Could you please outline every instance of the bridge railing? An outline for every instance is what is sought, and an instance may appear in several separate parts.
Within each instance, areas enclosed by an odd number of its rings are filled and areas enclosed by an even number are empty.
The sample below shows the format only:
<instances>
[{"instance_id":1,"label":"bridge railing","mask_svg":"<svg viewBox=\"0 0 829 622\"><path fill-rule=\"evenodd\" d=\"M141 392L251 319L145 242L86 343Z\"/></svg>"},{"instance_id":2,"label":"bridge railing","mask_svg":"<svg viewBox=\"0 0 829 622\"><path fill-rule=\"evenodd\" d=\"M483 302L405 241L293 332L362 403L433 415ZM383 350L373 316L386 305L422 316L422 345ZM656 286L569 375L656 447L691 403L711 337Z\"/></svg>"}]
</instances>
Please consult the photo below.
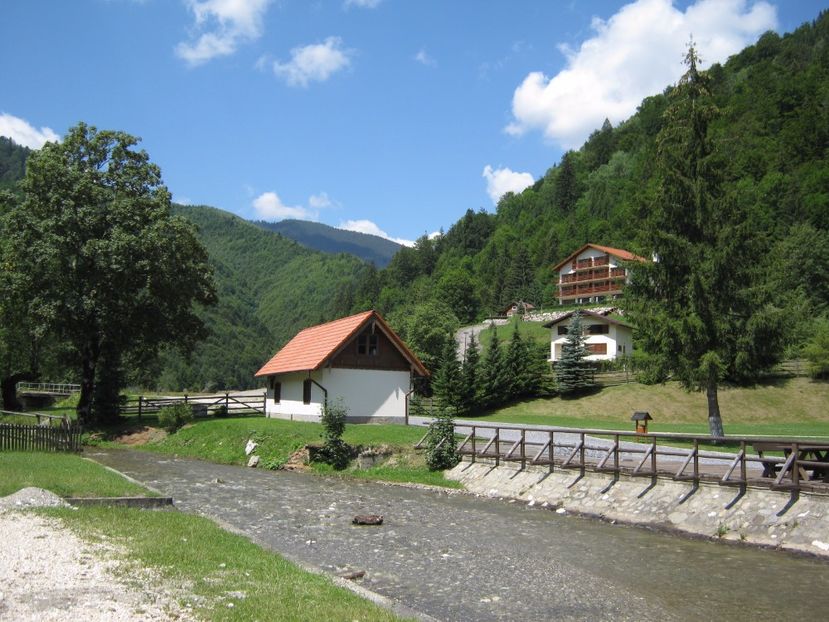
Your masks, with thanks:
<instances>
[{"instance_id":1,"label":"bridge railing","mask_svg":"<svg viewBox=\"0 0 829 622\"><path fill-rule=\"evenodd\" d=\"M756 485L779 490L829 492L829 440L786 437L718 436L670 433L649 433L583 428L509 426L455 421L455 431L463 439L458 446L458 453L474 462L481 458L494 461L497 467L501 462L520 463L522 469L528 466L546 466L551 473L556 469L577 469L583 474L587 470L617 475L621 473L636 477L669 476L676 481L715 481L721 485L742 487ZM720 449L731 448L731 453Z\"/></svg>"},{"instance_id":2,"label":"bridge railing","mask_svg":"<svg viewBox=\"0 0 829 622\"><path fill-rule=\"evenodd\" d=\"M18 382L15 389L20 392L48 393L58 395L70 395L73 393L80 392L80 384L64 383L47 383L25 382Z\"/></svg>"}]
</instances>

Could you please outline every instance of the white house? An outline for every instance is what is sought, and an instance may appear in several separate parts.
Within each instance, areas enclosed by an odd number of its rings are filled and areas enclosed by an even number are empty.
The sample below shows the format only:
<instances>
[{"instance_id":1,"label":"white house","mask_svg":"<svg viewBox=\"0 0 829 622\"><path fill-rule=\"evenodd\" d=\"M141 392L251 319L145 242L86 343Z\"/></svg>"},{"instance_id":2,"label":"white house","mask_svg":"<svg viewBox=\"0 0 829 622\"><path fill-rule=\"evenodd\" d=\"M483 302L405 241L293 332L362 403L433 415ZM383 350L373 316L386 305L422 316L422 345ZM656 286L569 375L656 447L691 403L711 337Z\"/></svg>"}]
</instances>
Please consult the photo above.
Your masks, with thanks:
<instances>
[{"instance_id":1,"label":"white house","mask_svg":"<svg viewBox=\"0 0 829 622\"><path fill-rule=\"evenodd\" d=\"M629 278L628 270L625 266L625 262L647 260L625 250L587 243L552 268L558 273L558 298L560 304L581 304L600 303L621 297L623 287Z\"/></svg>"},{"instance_id":2,"label":"white house","mask_svg":"<svg viewBox=\"0 0 829 622\"><path fill-rule=\"evenodd\" d=\"M611 360L632 355L633 343L632 337L633 327L621 321L587 310L581 310L580 314L586 348L590 353L586 360ZM543 326L552 329L551 342L551 355L549 361L555 362L561 359L562 346L565 342L574 311L572 311Z\"/></svg>"},{"instance_id":3,"label":"white house","mask_svg":"<svg viewBox=\"0 0 829 622\"><path fill-rule=\"evenodd\" d=\"M313 421L319 421L325 403L340 400L348 410L348 420L355 422L405 422L413 375L428 376L428 371L376 311L369 311L305 329L292 339L255 374L267 378L266 415L272 417Z\"/></svg>"}]
</instances>

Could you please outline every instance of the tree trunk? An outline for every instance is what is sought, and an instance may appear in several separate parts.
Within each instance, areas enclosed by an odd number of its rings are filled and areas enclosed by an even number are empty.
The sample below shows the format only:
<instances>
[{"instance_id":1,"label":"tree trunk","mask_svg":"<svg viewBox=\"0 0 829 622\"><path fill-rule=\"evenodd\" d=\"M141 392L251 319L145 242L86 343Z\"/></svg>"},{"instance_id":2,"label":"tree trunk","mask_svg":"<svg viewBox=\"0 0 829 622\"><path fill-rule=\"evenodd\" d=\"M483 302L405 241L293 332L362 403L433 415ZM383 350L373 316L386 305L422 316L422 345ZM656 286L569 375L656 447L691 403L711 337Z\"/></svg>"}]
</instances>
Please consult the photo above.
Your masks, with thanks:
<instances>
[{"instance_id":1,"label":"tree trunk","mask_svg":"<svg viewBox=\"0 0 829 622\"><path fill-rule=\"evenodd\" d=\"M708 417L709 429L711 436L720 437L724 436L722 421L718 401L718 384L716 379L709 379L706 387L706 391L708 404Z\"/></svg>"},{"instance_id":2,"label":"tree trunk","mask_svg":"<svg viewBox=\"0 0 829 622\"><path fill-rule=\"evenodd\" d=\"M16 383L23 381L33 381L37 379L37 374L28 370L27 372L18 372L2 379L1 385L2 395L3 409L9 411L22 411L22 406L17 399L16 390Z\"/></svg>"},{"instance_id":3,"label":"tree trunk","mask_svg":"<svg viewBox=\"0 0 829 622\"><path fill-rule=\"evenodd\" d=\"M76 409L78 421L86 426L92 422L92 417L91 408L94 389L95 363L90 356L85 356L82 362L81 389L78 403Z\"/></svg>"}]
</instances>

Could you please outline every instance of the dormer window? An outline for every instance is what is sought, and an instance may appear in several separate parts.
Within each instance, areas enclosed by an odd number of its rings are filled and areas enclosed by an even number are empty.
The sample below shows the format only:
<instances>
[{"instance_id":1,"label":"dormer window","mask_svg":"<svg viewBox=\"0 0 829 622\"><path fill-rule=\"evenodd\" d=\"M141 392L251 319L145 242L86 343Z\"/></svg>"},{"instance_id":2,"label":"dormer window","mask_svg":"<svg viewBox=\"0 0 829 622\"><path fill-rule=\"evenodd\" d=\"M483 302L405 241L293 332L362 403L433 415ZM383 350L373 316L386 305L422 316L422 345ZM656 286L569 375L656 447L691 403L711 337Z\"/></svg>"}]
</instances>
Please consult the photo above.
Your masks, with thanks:
<instances>
[{"instance_id":1,"label":"dormer window","mask_svg":"<svg viewBox=\"0 0 829 622\"><path fill-rule=\"evenodd\" d=\"M357 341L357 353L360 355L376 356L378 354L379 344L379 336L375 334L364 333L359 335Z\"/></svg>"}]
</instances>

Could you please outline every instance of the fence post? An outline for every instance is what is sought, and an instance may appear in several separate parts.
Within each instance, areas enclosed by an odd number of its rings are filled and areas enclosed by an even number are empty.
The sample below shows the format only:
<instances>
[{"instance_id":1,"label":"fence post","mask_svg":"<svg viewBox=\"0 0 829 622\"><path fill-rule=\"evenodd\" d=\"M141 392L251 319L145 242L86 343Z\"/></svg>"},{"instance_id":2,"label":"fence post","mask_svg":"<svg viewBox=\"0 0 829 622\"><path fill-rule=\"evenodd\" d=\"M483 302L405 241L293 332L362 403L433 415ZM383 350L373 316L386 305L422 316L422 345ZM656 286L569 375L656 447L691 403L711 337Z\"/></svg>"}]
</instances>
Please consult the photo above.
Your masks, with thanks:
<instances>
[{"instance_id":1,"label":"fence post","mask_svg":"<svg viewBox=\"0 0 829 622\"><path fill-rule=\"evenodd\" d=\"M229 395L227 391L225 394L225 408L226 414L229 413Z\"/></svg>"},{"instance_id":2,"label":"fence post","mask_svg":"<svg viewBox=\"0 0 829 622\"><path fill-rule=\"evenodd\" d=\"M472 436L471 434L472 448L472 455L471 462L474 463L476 462L476 427L473 425L471 428Z\"/></svg>"},{"instance_id":3,"label":"fence post","mask_svg":"<svg viewBox=\"0 0 829 622\"><path fill-rule=\"evenodd\" d=\"M143 396L139 395L138 400L138 419L140 423L142 420L142 410Z\"/></svg>"},{"instance_id":4,"label":"fence post","mask_svg":"<svg viewBox=\"0 0 829 622\"><path fill-rule=\"evenodd\" d=\"M184 403L187 404L188 402L188 398L187 394L184 394Z\"/></svg>"},{"instance_id":5,"label":"fence post","mask_svg":"<svg viewBox=\"0 0 829 622\"><path fill-rule=\"evenodd\" d=\"M267 392L264 392L263 395L262 412L263 416L267 416L266 412L267 398Z\"/></svg>"}]
</instances>

